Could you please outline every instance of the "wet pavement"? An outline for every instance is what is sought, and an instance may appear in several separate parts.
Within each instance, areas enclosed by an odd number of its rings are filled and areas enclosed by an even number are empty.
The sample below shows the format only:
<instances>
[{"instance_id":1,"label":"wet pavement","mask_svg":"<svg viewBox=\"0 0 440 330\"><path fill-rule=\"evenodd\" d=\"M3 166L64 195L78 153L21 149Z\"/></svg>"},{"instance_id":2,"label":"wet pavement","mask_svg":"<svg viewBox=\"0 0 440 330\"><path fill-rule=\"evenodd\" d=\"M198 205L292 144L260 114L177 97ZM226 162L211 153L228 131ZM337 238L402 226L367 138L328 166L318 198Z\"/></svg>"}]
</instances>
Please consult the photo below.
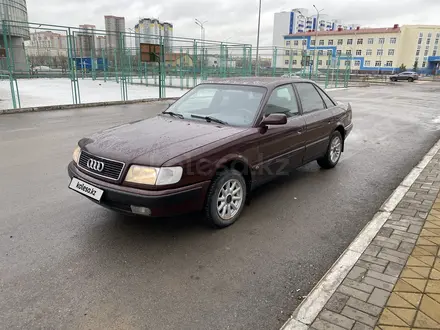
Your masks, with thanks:
<instances>
[{"instance_id":1,"label":"wet pavement","mask_svg":"<svg viewBox=\"0 0 440 330\"><path fill-rule=\"evenodd\" d=\"M215 231L204 226L197 215L178 218L153 220L119 215L98 206L69 190L66 168L77 140L92 132L129 121L151 116L164 108L165 104L151 105L145 104L0 116L0 179L2 190L0 201L0 317L4 328L47 329L277 329L361 230L392 191L440 137L440 84L418 82L337 91L330 93L339 100L353 102L354 127L339 165L333 170L323 171L314 163L298 169L287 179L278 180L258 190L251 205L246 208L240 221L225 230Z\"/></svg>"}]
</instances>

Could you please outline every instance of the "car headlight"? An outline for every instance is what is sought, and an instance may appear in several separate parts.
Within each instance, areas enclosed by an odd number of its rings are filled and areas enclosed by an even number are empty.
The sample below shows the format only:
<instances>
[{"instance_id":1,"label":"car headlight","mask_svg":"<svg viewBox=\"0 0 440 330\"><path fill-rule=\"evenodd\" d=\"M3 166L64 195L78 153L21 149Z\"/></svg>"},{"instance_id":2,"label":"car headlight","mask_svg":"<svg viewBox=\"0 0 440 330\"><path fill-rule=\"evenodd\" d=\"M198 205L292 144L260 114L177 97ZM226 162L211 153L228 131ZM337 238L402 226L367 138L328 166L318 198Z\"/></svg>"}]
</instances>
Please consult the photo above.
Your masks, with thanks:
<instances>
[{"instance_id":1,"label":"car headlight","mask_svg":"<svg viewBox=\"0 0 440 330\"><path fill-rule=\"evenodd\" d=\"M73 157L72 155L73 161L77 164L78 164L80 156L81 150L79 146L78 146L74 149L73 153Z\"/></svg>"},{"instance_id":2,"label":"car headlight","mask_svg":"<svg viewBox=\"0 0 440 330\"><path fill-rule=\"evenodd\" d=\"M158 168L135 165L131 165L129 169L125 178L126 182L142 184L149 185L166 185L173 184L179 182L182 176L183 171L182 167L166 167Z\"/></svg>"}]
</instances>

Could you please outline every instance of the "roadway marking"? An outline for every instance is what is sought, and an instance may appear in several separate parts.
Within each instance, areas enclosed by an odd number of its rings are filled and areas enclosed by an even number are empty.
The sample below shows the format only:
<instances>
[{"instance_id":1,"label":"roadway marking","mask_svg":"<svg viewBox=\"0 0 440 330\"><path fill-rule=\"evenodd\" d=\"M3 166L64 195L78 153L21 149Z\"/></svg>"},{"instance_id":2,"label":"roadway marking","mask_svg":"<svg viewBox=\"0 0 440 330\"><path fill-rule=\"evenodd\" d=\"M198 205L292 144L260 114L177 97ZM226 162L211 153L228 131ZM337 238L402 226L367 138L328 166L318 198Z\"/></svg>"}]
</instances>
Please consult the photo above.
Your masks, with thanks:
<instances>
[{"instance_id":1,"label":"roadway marking","mask_svg":"<svg viewBox=\"0 0 440 330\"><path fill-rule=\"evenodd\" d=\"M280 330L305 330L311 325L330 298L348 274L351 269L374 238L398 204L426 166L440 149L440 139L430 150L419 163L405 178L384 203L369 223L363 229L349 246L321 279L302 303L296 309L289 320L282 326Z\"/></svg>"}]
</instances>

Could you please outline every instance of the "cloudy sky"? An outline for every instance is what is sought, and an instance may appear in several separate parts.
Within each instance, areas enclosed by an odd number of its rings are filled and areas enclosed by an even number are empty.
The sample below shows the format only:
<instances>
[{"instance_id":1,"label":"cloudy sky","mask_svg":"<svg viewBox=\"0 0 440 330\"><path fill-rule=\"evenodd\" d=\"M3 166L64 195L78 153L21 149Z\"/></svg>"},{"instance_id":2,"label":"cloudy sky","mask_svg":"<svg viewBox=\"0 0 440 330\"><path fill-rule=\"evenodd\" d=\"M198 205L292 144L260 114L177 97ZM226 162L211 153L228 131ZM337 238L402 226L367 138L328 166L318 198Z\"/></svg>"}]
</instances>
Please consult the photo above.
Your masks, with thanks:
<instances>
[{"instance_id":1,"label":"cloudy sky","mask_svg":"<svg viewBox=\"0 0 440 330\"><path fill-rule=\"evenodd\" d=\"M185 37L200 37L200 29L194 22L195 18L206 22L206 39L213 40L227 40L231 42L242 42L255 44L256 38L258 7L258 0L163 0L159 1L137 0L44 0L44 7L41 0L27 0L29 21L33 22L74 26L81 24L93 24L104 30L104 15L111 15L124 16L126 20L126 27L133 27L140 17L154 17L174 23L174 35ZM331 17L343 19L347 23L357 23L363 26L391 26L395 23L404 24L440 24L440 0L317 0L313 2L305 0L262 0L261 45L271 45L273 18L274 12L296 8L309 8L313 11L313 3Z\"/></svg>"}]
</instances>

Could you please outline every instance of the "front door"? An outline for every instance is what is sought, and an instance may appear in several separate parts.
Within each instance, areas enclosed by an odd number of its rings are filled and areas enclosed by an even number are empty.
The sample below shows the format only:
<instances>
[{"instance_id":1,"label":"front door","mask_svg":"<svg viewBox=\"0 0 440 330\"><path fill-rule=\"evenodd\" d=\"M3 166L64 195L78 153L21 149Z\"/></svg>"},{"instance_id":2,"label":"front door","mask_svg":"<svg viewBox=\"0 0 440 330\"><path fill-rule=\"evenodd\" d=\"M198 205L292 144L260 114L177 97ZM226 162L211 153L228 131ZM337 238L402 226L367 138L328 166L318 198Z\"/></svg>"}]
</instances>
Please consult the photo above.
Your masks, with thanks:
<instances>
[{"instance_id":1,"label":"front door","mask_svg":"<svg viewBox=\"0 0 440 330\"><path fill-rule=\"evenodd\" d=\"M290 169L301 166L303 161L305 146L304 131L305 133L305 122L299 111L299 107L296 95L291 84L287 84L274 89L265 107L263 114L265 116L274 113L281 113L287 116L287 124L283 125L271 125L265 130L260 130L261 134L259 144L259 161L256 172L259 179L270 179L276 176L287 175Z\"/></svg>"},{"instance_id":2,"label":"front door","mask_svg":"<svg viewBox=\"0 0 440 330\"><path fill-rule=\"evenodd\" d=\"M304 163L309 162L325 155L328 147L329 140L334 124L333 114L331 108L327 108L327 106L314 84L306 82L299 83L294 83L302 106L303 115L306 125L305 138L306 146L305 150Z\"/></svg>"}]
</instances>

